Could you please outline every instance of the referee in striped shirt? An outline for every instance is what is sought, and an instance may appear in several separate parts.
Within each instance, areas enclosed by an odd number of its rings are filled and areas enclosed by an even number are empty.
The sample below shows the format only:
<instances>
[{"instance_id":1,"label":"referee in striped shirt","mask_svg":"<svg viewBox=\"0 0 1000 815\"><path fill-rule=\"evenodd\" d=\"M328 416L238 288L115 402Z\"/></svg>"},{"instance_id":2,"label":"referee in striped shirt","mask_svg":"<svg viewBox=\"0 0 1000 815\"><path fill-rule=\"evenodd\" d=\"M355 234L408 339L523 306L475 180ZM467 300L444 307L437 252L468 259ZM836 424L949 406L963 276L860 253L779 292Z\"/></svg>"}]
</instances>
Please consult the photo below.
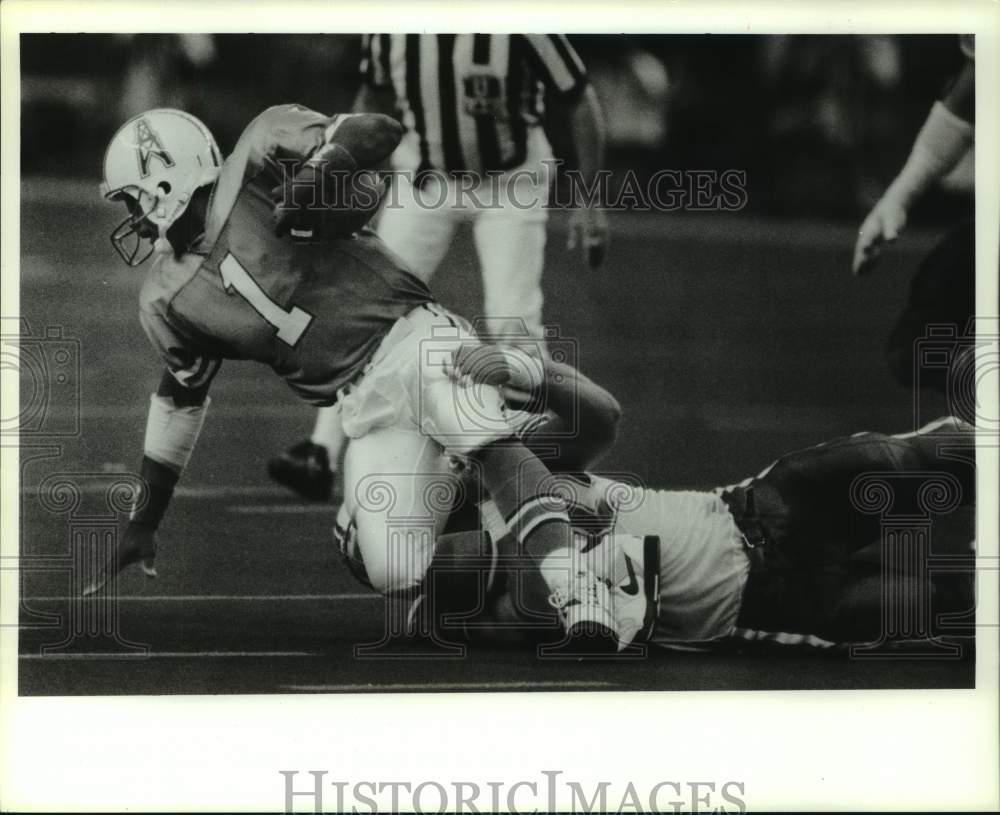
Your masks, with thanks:
<instances>
[{"instance_id":1,"label":"referee in striped shirt","mask_svg":"<svg viewBox=\"0 0 1000 815\"><path fill-rule=\"evenodd\" d=\"M542 277L553 152L545 132L558 132L586 189L592 189L603 161L604 135L599 103L580 59L564 35L530 34L374 34L364 36L361 62L362 84L355 109L394 115L403 123L406 133L391 159L392 185L377 225L378 236L424 281L429 282L448 249L458 224L470 222L483 276L484 312L476 327L500 342L525 339L529 348L543 348ZM329 495L343 440L338 406L320 409L313 436L269 463L272 477L308 497L323 498ZM581 248L586 261L594 268L602 263L608 227L598 197L579 195L571 219L568 249Z\"/></svg>"}]
</instances>

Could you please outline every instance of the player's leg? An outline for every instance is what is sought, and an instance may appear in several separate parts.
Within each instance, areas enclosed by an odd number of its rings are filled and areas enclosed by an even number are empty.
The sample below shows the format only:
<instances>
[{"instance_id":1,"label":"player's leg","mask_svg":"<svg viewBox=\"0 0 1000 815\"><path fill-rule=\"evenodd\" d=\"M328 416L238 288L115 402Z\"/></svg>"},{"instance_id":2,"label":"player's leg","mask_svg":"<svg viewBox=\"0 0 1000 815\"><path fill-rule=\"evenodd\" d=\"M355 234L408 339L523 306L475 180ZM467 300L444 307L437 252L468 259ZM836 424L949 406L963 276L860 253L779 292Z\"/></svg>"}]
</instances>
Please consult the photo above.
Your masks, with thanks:
<instances>
[{"instance_id":1,"label":"player's leg","mask_svg":"<svg viewBox=\"0 0 1000 815\"><path fill-rule=\"evenodd\" d=\"M496 337L526 335L539 340L543 335L542 319L543 297L541 285L546 241L546 211L547 183L543 184L544 174L539 170L539 182L525 173L510 183L512 189L502 191L500 207L483 209L475 215L474 238L482 270L484 293L484 323L489 334Z\"/></svg>"},{"instance_id":2,"label":"player's leg","mask_svg":"<svg viewBox=\"0 0 1000 815\"><path fill-rule=\"evenodd\" d=\"M552 626L560 622L570 647L609 649L617 648L611 599L607 586L587 569L572 542L572 532L565 502L549 493L551 474L542 462L512 435L506 421L502 398L495 389L482 385L461 385L448 379L439 365L431 363L425 368L420 397L422 408L422 427L448 446L454 454L465 456L478 471L481 481L504 518L526 566L512 576L509 589L526 621ZM469 340L467 335L458 337L458 343Z\"/></svg>"},{"instance_id":3,"label":"player's leg","mask_svg":"<svg viewBox=\"0 0 1000 815\"><path fill-rule=\"evenodd\" d=\"M330 500L333 495L333 486L340 456L346 438L341 425L341 412L339 404L317 409L315 425L311 437L296 444L288 450L268 461L268 471L271 478L306 498L313 500Z\"/></svg>"},{"instance_id":4,"label":"player's leg","mask_svg":"<svg viewBox=\"0 0 1000 815\"><path fill-rule=\"evenodd\" d=\"M340 404L334 405L318 409L316 421L310 439L312 443L324 449L331 469L336 469L346 438L342 426Z\"/></svg>"},{"instance_id":5,"label":"player's leg","mask_svg":"<svg viewBox=\"0 0 1000 815\"><path fill-rule=\"evenodd\" d=\"M349 443L344 458L345 504L350 504L356 544L371 586L383 594L396 594L419 585L431 561L436 538L443 530L450 504L446 497L457 492L457 477L450 472L442 447L432 438L412 428L389 426L374 429Z\"/></svg>"},{"instance_id":6,"label":"player's leg","mask_svg":"<svg viewBox=\"0 0 1000 815\"><path fill-rule=\"evenodd\" d=\"M451 381L442 364L463 344L473 339L466 324L435 305L417 316L415 327L423 348L416 371L417 389L412 396L418 425L455 455L466 457L496 504L530 568L518 575L515 595L522 599L525 617L553 620L553 607L572 638L582 641L593 635L593 646L602 648L613 644L613 620L607 588L581 565L572 546L572 532L565 502L549 493L550 473L541 461L513 436L500 392L486 385Z\"/></svg>"},{"instance_id":7,"label":"player's leg","mask_svg":"<svg viewBox=\"0 0 1000 815\"><path fill-rule=\"evenodd\" d=\"M521 548L531 555L536 569L525 574L527 614L543 617L554 625L559 619L576 644L605 648L614 647L613 616L606 586L575 567L570 545L572 535L564 502L549 495L544 486L550 473L538 459L516 440L506 420L502 397L494 387L452 382L443 365L464 342L475 341L466 324L433 303L413 311L397 323L359 384L343 398L344 429L349 437L345 501L358 501L358 534L385 550L386 524L395 525L394 517L377 505L367 508L361 522L361 505L371 497L358 490L365 480L387 472L403 474L384 491L412 517L420 517L419 530L439 529L419 504L420 499L436 500L443 516L455 501L443 501L438 488L429 493L426 479L405 479L405 473L432 473L434 478L447 481L450 474L446 460L433 458L429 450L464 456L477 466L482 481L504 514ZM372 556L386 562L386 566L372 566L371 582L386 590L397 591L413 581L426 563L433 544L427 536L407 544L389 535L391 543L384 558L379 550ZM394 553L409 551L407 545L417 550L402 570L393 565ZM406 469L406 460L421 462L420 471ZM417 449L419 437L427 440L429 446Z\"/></svg>"}]
</instances>

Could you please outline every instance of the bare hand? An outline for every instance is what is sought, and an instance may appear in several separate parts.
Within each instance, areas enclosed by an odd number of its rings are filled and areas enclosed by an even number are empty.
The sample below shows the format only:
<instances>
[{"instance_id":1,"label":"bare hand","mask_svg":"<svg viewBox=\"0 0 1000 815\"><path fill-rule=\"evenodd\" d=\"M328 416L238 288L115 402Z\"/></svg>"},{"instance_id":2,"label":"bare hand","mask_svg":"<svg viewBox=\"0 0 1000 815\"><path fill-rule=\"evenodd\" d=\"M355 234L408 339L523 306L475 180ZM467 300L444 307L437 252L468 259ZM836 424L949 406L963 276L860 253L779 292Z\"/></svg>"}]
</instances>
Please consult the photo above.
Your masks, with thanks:
<instances>
[{"instance_id":1,"label":"bare hand","mask_svg":"<svg viewBox=\"0 0 1000 815\"><path fill-rule=\"evenodd\" d=\"M882 198L865 219L860 229L854 252L852 271L855 275L861 275L870 271L880 258L884 245L895 241L905 225L907 218L907 211L895 197L890 195Z\"/></svg>"},{"instance_id":2,"label":"bare hand","mask_svg":"<svg viewBox=\"0 0 1000 815\"><path fill-rule=\"evenodd\" d=\"M510 388L520 391L530 391L540 386L544 377L544 364L542 360L515 347L465 342L444 364L444 371L453 381L467 386L474 383L503 388Z\"/></svg>"}]
</instances>

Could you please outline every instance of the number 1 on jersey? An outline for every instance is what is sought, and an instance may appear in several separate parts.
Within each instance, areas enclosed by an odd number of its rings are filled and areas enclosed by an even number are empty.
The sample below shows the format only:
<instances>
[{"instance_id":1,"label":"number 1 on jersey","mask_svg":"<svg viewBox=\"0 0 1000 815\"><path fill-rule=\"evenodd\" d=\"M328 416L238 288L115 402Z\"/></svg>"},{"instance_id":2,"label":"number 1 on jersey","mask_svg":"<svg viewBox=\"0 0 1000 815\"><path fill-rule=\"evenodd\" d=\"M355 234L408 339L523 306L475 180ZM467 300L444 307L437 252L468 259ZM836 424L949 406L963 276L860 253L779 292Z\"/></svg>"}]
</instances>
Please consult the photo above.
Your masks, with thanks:
<instances>
[{"instance_id":1,"label":"number 1 on jersey","mask_svg":"<svg viewBox=\"0 0 1000 815\"><path fill-rule=\"evenodd\" d=\"M235 289L266 321L276 329L277 337L288 345L294 347L313 320L313 316L295 305L287 312L270 298L232 254L227 254L219 266L223 284L227 291Z\"/></svg>"}]
</instances>

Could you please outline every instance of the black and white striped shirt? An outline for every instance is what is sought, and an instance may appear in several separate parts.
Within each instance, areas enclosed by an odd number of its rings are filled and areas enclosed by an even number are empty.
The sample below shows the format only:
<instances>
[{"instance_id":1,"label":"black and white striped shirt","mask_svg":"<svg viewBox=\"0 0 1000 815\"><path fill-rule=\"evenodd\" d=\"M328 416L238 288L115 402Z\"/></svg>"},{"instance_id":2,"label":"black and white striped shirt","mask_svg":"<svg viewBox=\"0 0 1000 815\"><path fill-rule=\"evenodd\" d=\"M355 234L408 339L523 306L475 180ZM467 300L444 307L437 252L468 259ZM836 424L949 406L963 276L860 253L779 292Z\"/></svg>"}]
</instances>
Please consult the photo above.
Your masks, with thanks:
<instances>
[{"instance_id":1,"label":"black and white striped shirt","mask_svg":"<svg viewBox=\"0 0 1000 815\"><path fill-rule=\"evenodd\" d=\"M524 163L528 156L531 130L540 125L546 97L570 97L581 92L588 82L583 64L564 35L526 34L374 34L365 36L361 69L366 83L375 88L392 88L406 134L393 159L394 168L416 172L433 169L454 173L465 171L479 173L511 169Z\"/></svg>"}]
</instances>

